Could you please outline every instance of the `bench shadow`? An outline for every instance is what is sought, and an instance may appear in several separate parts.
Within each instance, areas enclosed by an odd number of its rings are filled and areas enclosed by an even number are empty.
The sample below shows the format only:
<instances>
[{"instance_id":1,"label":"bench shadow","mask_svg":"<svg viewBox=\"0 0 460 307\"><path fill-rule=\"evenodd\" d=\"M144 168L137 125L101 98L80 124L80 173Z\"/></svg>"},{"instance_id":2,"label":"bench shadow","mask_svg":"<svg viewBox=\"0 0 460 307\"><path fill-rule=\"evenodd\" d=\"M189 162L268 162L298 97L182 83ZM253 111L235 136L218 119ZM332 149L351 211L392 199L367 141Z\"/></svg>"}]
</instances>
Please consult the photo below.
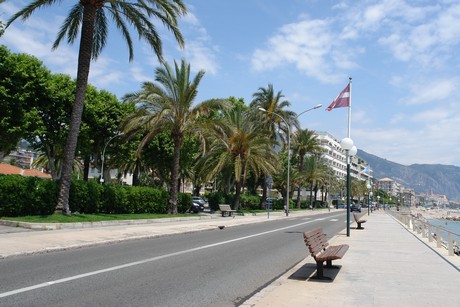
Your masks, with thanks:
<instances>
[{"instance_id":1,"label":"bench shadow","mask_svg":"<svg viewBox=\"0 0 460 307\"><path fill-rule=\"evenodd\" d=\"M316 263L306 263L296 271L287 278L293 280L301 281L316 282L324 282L328 283L333 282L340 271L342 266L340 265L335 265L331 268L324 267L323 274L326 279L320 279L316 278L316 267L317 269Z\"/></svg>"}]
</instances>

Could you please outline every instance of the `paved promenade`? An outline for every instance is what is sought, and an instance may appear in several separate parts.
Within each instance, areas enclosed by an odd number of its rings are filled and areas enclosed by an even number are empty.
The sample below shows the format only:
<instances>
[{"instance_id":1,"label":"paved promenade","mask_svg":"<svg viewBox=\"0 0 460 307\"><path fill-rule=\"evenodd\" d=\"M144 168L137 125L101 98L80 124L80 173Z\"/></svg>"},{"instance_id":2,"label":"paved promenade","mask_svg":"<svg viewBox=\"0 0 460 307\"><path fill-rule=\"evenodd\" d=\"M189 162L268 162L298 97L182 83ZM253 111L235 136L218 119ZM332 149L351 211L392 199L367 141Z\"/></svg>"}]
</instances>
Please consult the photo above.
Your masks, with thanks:
<instances>
[{"instance_id":1,"label":"paved promenade","mask_svg":"<svg viewBox=\"0 0 460 307\"><path fill-rule=\"evenodd\" d=\"M460 306L460 296L458 292L460 281L460 256L447 256L447 251L435 247L435 243L429 243L426 239L420 238L383 211L376 211L369 216L364 230L357 230L353 222L350 237L346 237L345 231L330 240L331 245L347 243L350 247L344 258L333 262L341 269L325 269L325 276L333 277L333 281L315 281L308 278L315 273L316 265L313 259L309 256L283 276L245 302L243 306L392 306ZM203 231L216 228L220 226L230 227L248 223L267 222L266 214L255 216L238 216L234 218L223 218L216 216L211 216L180 221L167 219L153 223L105 226L99 227L51 230L35 230L12 232L0 228L0 258L23 254L29 254L117 242L137 238L147 238L191 231ZM282 213L270 215L270 220L285 218ZM316 213L309 211L301 213L291 213L291 216L300 215L311 215ZM304 244L303 239L299 233L299 244Z\"/></svg>"},{"instance_id":2,"label":"paved promenade","mask_svg":"<svg viewBox=\"0 0 460 307\"><path fill-rule=\"evenodd\" d=\"M431 306L435 307L460 306L460 256L447 256L447 251L437 248L426 239L419 238L383 211L376 211L369 216L363 230L357 230L352 224L350 237L346 237L346 231L330 240L331 245L347 243L350 247L344 258L332 263L341 267L340 269L325 269L325 276L332 277L332 281L318 281L309 279L315 272L316 265L312 258L308 257L289 272L246 302L244 306L287 306L291 307L300 306L402 306Z\"/></svg>"}]
</instances>

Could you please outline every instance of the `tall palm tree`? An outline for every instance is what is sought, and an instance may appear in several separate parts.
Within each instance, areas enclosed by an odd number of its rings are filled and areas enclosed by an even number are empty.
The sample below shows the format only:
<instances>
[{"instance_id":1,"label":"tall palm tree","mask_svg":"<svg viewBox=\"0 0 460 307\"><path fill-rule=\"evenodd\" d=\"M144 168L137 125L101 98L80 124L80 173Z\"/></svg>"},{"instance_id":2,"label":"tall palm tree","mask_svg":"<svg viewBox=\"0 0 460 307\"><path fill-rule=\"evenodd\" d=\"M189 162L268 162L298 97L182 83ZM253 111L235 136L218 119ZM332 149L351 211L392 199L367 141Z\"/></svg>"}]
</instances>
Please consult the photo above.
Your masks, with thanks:
<instances>
[{"instance_id":1,"label":"tall palm tree","mask_svg":"<svg viewBox=\"0 0 460 307\"><path fill-rule=\"evenodd\" d=\"M291 125L298 128L299 126L296 112L284 109L291 105L288 100L283 100L285 96L282 93L282 91L275 92L272 84L268 84L267 88L260 87L253 95L253 99L250 105L250 107L255 109L262 108L266 110L263 114L264 118L265 128L270 131L274 140L282 140L285 145L286 143L288 132L291 128ZM263 190L261 203L262 207L266 207L267 190L267 186L265 178L262 178L262 190Z\"/></svg>"},{"instance_id":2,"label":"tall palm tree","mask_svg":"<svg viewBox=\"0 0 460 307\"><path fill-rule=\"evenodd\" d=\"M129 52L129 60L133 60L132 40L127 26L133 26L140 38L145 39L162 62L162 43L156 28L151 20L152 16L162 22L173 34L181 47L185 44L178 26L178 17L186 14L187 10L182 0L140 0L136 1L112 0L79 0L71 9L61 28L53 45L53 49L57 48L64 37L67 37L67 43L74 44L81 26L81 33L78 62L76 92L71 118L70 127L65 149L57 208L66 214L70 213L68 201L72 169L81 121L89 75L91 59L97 59L106 43L108 31L108 14L122 34L128 46ZM58 3L62 3L62 0L35 0L11 17L7 23L6 28L14 21L19 18L26 20L35 10Z\"/></svg>"},{"instance_id":3,"label":"tall palm tree","mask_svg":"<svg viewBox=\"0 0 460 307\"><path fill-rule=\"evenodd\" d=\"M313 197L313 190L315 190L315 196L317 191L319 184L323 181L328 179L328 167L325 161L318 155L310 155L305 160L303 175L305 179L310 185L310 205L312 210L314 206Z\"/></svg>"},{"instance_id":4,"label":"tall palm tree","mask_svg":"<svg viewBox=\"0 0 460 307\"><path fill-rule=\"evenodd\" d=\"M293 126L299 129L299 123L297 119L297 115L295 112L285 109L286 108L290 107L291 103L287 100L281 100L285 97L282 93L282 91L275 92L272 84L268 84L267 88L260 87L253 95L253 99L250 105L251 108L262 108L266 110L265 115L265 121L274 138L279 138L285 142L286 139L288 128L285 123L289 123Z\"/></svg>"},{"instance_id":5,"label":"tall palm tree","mask_svg":"<svg viewBox=\"0 0 460 307\"><path fill-rule=\"evenodd\" d=\"M298 167L299 173L302 173L304 166L304 161L307 154L315 154L319 153L323 150L313 130L304 129L306 130L299 130L295 135L293 139L293 149L294 155L298 161ZM296 207L300 209L300 200L301 184L297 188L297 194Z\"/></svg>"},{"instance_id":6,"label":"tall palm tree","mask_svg":"<svg viewBox=\"0 0 460 307\"><path fill-rule=\"evenodd\" d=\"M270 132L264 128L260 120L260 114L254 114L254 110L249 109L245 111L242 105L236 105L234 108L224 113L222 118L216 119L206 128L209 145L206 152L198 163L198 168L204 171L207 180L216 176L224 169L232 168L235 181L235 198L234 209L238 211L241 191L249 171L252 171L257 176L261 174L271 174L275 172L278 165L278 157L274 149L274 140L271 136Z\"/></svg>"},{"instance_id":7,"label":"tall palm tree","mask_svg":"<svg viewBox=\"0 0 460 307\"><path fill-rule=\"evenodd\" d=\"M147 142L161 131L170 131L174 145L174 150L171 167L170 194L168 213L177 215L177 204L180 156L180 152L186 133L191 133L196 129L201 117L220 107L224 104L219 100L210 100L194 105L194 100L198 92L199 84L205 72L200 70L194 78L190 81L190 65L183 59L180 65L175 61L174 69L166 63L156 69L155 78L156 84L151 82L144 82L140 92L128 94L124 97L124 101L133 103L138 106L138 110L127 117L122 126L122 130L128 137L141 133L146 133L139 146L138 154Z\"/></svg>"}]
</instances>

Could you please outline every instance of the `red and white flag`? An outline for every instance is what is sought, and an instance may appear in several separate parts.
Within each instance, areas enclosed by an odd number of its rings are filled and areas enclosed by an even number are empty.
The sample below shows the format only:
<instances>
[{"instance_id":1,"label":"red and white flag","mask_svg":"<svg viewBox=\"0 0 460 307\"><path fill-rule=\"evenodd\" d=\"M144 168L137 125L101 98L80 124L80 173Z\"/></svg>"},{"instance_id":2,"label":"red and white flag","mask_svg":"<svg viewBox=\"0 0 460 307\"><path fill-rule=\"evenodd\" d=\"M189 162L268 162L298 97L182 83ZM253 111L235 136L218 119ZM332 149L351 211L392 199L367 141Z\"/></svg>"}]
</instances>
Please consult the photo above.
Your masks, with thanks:
<instances>
[{"instance_id":1,"label":"red and white flag","mask_svg":"<svg viewBox=\"0 0 460 307\"><path fill-rule=\"evenodd\" d=\"M349 107L350 105L350 84L348 84L342 91L325 110L330 111L335 108L345 107Z\"/></svg>"}]
</instances>

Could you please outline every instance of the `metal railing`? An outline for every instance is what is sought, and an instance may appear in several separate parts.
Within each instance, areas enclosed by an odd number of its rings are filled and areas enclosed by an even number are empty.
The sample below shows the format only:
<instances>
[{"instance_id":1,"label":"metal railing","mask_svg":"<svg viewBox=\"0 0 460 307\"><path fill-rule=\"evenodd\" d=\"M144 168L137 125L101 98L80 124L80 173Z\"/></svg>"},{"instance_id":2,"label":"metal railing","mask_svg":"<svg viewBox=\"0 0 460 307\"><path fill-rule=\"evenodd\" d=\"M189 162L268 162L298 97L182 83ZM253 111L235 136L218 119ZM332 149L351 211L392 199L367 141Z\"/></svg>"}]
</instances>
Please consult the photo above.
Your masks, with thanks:
<instances>
[{"instance_id":1,"label":"metal railing","mask_svg":"<svg viewBox=\"0 0 460 307\"><path fill-rule=\"evenodd\" d=\"M410 211L400 211L388 210L387 212L404 225L415 233L422 236L422 238L427 238L429 242L435 242L437 248L442 248L447 249L449 256L460 256L460 234L452 232L441 226L436 226L430 223L421 216L415 216L410 213Z\"/></svg>"}]
</instances>

